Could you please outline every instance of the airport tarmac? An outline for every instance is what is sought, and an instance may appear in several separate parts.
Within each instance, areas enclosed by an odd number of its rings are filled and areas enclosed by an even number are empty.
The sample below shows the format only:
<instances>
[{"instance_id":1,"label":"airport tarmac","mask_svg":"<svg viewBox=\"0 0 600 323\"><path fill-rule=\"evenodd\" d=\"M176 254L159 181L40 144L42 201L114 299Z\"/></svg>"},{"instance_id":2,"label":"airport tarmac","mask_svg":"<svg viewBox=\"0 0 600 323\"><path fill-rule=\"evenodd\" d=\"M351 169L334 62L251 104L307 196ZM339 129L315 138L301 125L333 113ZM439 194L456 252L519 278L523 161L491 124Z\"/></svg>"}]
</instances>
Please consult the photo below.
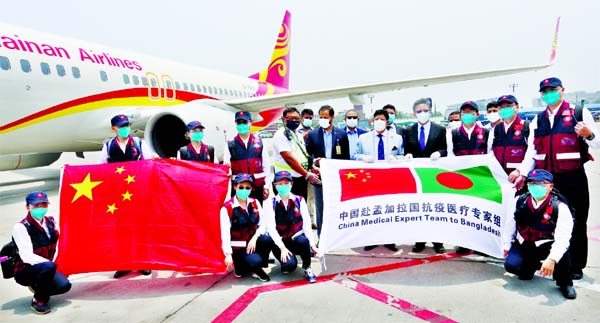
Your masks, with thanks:
<instances>
[{"instance_id":1,"label":"airport tarmac","mask_svg":"<svg viewBox=\"0 0 600 323\"><path fill-rule=\"evenodd\" d=\"M551 280L537 276L531 281L521 281L504 271L501 260L477 255L459 256L451 252L437 256L430 247L420 254L411 253L411 245L401 245L395 253L379 247L368 253L361 249L343 250L326 255L328 271L322 271L319 262L314 257L312 267L319 276L316 284L309 284L303 279L301 270L282 276L278 264L270 264L268 271L272 280L266 284L251 278L237 279L232 275L206 275L164 271L154 271L149 277L133 273L117 280L112 278L113 272L90 273L71 276L72 290L67 294L51 297L52 314L37 317L29 308L31 297L30 291L11 280L0 279L0 322L150 322L432 322L599 322L600 313L600 202L597 198L600 188L600 164L592 161L586 165L592 199L588 223L589 245L589 259L583 280L574 282L578 295L576 300L565 300ZM65 163L74 164L95 163L96 154L91 154L83 161L66 152L56 164L43 168L0 173L0 243L9 242L13 225L24 216L24 195L31 190L47 190L51 202L50 215L57 215L59 166ZM7 182L20 183L6 187ZM597 160L600 154L594 151Z\"/></svg>"}]
</instances>

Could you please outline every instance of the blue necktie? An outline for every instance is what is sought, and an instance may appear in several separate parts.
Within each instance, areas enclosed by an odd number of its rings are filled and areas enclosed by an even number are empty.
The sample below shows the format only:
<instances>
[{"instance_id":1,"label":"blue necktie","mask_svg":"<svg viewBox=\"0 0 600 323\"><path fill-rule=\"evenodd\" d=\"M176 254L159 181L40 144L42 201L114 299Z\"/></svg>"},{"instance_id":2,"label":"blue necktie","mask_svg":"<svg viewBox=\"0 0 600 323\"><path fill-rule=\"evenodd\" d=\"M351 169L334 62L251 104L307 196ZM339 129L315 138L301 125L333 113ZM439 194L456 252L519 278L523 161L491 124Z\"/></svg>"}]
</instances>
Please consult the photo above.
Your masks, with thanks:
<instances>
[{"instance_id":1,"label":"blue necktie","mask_svg":"<svg viewBox=\"0 0 600 323\"><path fill-rule=\"evenodd\" d=\"M376 135L379 137L378 148L378 160L384 160L385 158L384 147L384 143L382 137L384 136L381 134Z\"/></svg>"},{"instance_id":2,"label":"blue necktie","mask_svg":"<svg viewBox=\"0 0 600 323\"><path fill-rule=\"evenodd\" d=\"M419 144L422 152L424 152L425 148L425 135L424 128L422 125L420 129Z\"/></svg>"}]
</instances>

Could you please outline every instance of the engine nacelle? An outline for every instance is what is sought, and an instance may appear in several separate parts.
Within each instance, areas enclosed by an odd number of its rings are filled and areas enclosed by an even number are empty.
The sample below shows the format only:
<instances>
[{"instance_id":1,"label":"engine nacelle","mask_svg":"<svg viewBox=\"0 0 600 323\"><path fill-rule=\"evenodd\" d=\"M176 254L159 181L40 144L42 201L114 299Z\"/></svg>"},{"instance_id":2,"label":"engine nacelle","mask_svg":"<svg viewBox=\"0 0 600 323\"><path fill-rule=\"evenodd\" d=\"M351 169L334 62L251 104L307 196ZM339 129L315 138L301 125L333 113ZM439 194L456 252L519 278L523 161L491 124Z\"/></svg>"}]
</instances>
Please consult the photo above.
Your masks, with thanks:
<instances>
[{"instance_id":1,"label":"engine nacelle","mask_svg":"<svg viewBox=\"0 0 600 323\"><path fill-rule=\"evenodd\" d=\"M20 154L0 155L0 171L9 170L24 169L29 168L47 166L59 159L61 153L33 153L29 154Z\"/></svg>"}]
</instances>

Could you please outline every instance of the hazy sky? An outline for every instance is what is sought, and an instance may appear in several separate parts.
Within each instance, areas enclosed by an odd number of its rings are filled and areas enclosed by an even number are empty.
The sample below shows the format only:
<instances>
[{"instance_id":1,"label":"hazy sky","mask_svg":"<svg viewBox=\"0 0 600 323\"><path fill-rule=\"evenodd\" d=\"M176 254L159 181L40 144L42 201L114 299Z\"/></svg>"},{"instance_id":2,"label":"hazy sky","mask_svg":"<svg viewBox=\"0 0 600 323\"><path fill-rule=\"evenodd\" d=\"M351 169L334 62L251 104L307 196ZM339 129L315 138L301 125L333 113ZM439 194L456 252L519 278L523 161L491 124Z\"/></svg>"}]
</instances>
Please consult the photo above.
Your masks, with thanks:
<instances>
[{"instance_id":1,"label":"hazy sky","mask_svg":"<svg viewBox=\"0 0 600 323\"><path fill-rule=\"evenodd\" d=\"M516 1L442 1L420 0L385 1L156 1L84 1L54 0L50 1L4 1L0 13L0 21L183 62L242 75L249 75L264 68L268 63L281 20L287 8L292 14L292 38L291 91L308 90L369 83L542 64L548 60L556 19L561 16L557 65L539 72L376 94L372 103L376 108L390 102L407 112L416 98L430 96L442 111L445 105L467 100L494 97L511 92L509 84L518 83L515 94L523 105L530 106L531 98L537 96L537 83L547 76L560 76L567 90L600 90L600 1ZM348 99L329 102L336 108L345 109L351 106Z\"/></svg>"}]
</instances>

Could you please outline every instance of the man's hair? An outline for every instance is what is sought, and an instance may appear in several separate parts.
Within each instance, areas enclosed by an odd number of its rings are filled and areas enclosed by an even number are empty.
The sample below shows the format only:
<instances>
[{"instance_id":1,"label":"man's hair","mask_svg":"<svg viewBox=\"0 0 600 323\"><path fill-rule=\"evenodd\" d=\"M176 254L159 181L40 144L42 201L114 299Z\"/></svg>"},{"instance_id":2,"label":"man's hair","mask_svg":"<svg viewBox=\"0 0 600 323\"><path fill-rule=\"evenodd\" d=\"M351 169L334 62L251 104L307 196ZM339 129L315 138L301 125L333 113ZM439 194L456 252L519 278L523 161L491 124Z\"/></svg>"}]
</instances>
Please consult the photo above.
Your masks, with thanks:
<instances>
[{"instance_id":1,"label":"man's hair","mask_svg":"<svg viewBox=\"0 0 600 323\"><path fill-rule=\"evenodd\" d=\"M498 104L496 102L492 101L488 103L486 109L486 111L490 109L491 108L497 108L498 106Z\"/></svg>"},{"instance_id":2,"label":"man's hair","mask_svg":"<svg viewBox=\"0 0 600 323\"><path fill-rule=\"evenodd\" d=\"M358 117L358 111L354 109L350 109L346 111L345 114L345 118L347 117L349 112L355 112L357 115Z\"/></svg>"},{"instance_id":3,"label":"man's hair","mask_svg":"<svg viewBox=\"0 0 600 323\"><path fill-rule=\"evenodd\" d=\"M389 115L387 111L383 109L379 109L375 111L373 117L374 118L379 115L383 115L385 118L385 120L387 120L389 119Z\"/></svg>"},{"instance_id":4,"label":"man's hair","mask_svg":"<svg viewBox=\"0 0 600 323\"><path fill-rule=\"evenodd\" d=\"M302 118L305 114L306 115L314 116L314 113L312 109L311 109L306 108L302 110L301 114Z\"/></svg>"},{"instance_id":5,"label":"man's hair","mask_svg":"<svg viewBox=\"0 0 600 323\"><path fill-rule=\"evenodd\" d=\"M330 117L334 117L335 113L333 108L331 106L327 105L323 105L319 110L319 114L323 111L328 111L328 113Z\"/></svg>"},{"instance_id":6,"label":"man's hair","mask_svg":"<svg viewBox=\"0 0 600 323\"><path fill-rule=\"evenodd\" d=\"M396 112L396 108L391 104L387 104L381 109L385 110L387 109L391 109L395 112Z\"/></svg>"},{"instance_id":7,"label":"man's hair","mask_svg":"<svg viewBox=\"0 0 600 323\"><path fill-rule=\"evenodd\" d=\"M281 115L285 118L286 117L288 113L296 112L296 113L300 114L300 113L297 108L293 107L289 107L285 109L284 108L283 115Z\"/></svg>"},{"instance_id":8,"label":"man's hair","mask_svg":"<svg viewBox=\"0 0 600 323\"><path fill-rule=\"evenodd\" d=\"M454 115L460 115L460 112L458 111L453 111L449 114L448 118L449 122L451 118L450 117Z\"/></svg>"},{"instance_id":9,"label":"man's hair","mask_svg":"<svg viewBox=\"0 0 600 323\"><path fill-rule=\"evenodd\" d=\"M417 106L422 104L426 104L429 109L431 109L430 103L429 99L425 98L421 98L417 100L413 103L413 112L415 111Z\"/></svg>"}]
</instances>

